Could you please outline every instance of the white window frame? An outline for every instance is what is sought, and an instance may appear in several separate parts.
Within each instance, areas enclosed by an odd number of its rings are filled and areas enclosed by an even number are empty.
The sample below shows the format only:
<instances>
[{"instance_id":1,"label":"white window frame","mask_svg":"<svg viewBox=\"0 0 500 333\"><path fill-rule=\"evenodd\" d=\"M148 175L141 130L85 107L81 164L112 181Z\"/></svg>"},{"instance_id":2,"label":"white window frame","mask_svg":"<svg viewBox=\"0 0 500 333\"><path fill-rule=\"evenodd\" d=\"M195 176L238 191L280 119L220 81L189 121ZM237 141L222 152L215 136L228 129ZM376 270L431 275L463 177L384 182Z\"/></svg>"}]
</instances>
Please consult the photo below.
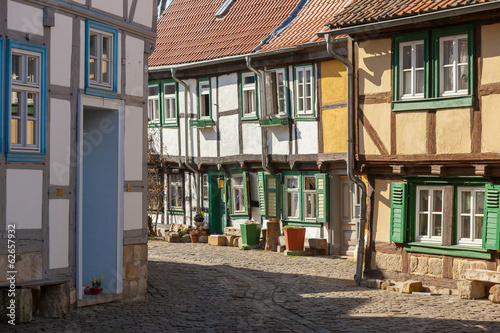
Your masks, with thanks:
<instances>
[{"instance_id":1,"label":"white window frame","mask_svg":"<svg viewBox=\"0 0 500 333\"><path fill-rule=\"evenodd\" d=\"M425 86L425 52L428 52L425 49L425 44L424 40L414 40L416 41L403 42L399 43L399 96L401 100L408 99L424 98ZM424 45L424 67L416 67L416 58L417 45ZM411 68L406 70L403 68L404 60L404 54L403 50L405 46L411 46ZM421 93L416 93L416 79L417 77L416 72L418 71L422 71L424 76L424 91ZM411 94L404 94L404 78L403 74L408 71L411 72Z\"/></svg>"},{"instance_id":2,"label":"white window frame","mask_svg":"<svg viewBox=\"0 0 500 333\"><path fill-rule=\"evenodd\" d=\"M469 84L467 84L467 89L458 89L459 78L458 77L458 70L459 66L467 65L467 72L469 76L469 51L467 54L467 61L464 63L458 63L458 39L467 39L468 44L470 41L467 34L460 34L462 35L457 35L442 37L439 40L439 66L440 96L447 96L464 95L468 94ZM453 67L453 90L449 91L444 91L444 67ZM449 65L444 65L444 50L443 46L444 42L449 41L453 41L453 63Z\"/></svg>"},{"instance_id":3,"label":"white window frame","mask_svg":"<svg viewBox=\"0 0 500 333\"><path fill-rule=\"evenodd\" d=\"M297 115L301 116L306 115L314 115L314 109L315 101L314 94L315 90L314 89L314 69L312 65L308 65L306 66L301 66L295 67L295 79L296 97L296 101ZM299 82L299 77L302 72L304 80L303 84ZM310 103L311 108L309 109L306 108L308 98L311 100ZM308 71L310 74L310 81L308 84L306 81ZM310 95L307 94L307 88L309 85ZM302 101L302 109L300 105Z\"/></svg>"},{"instance_id":4,"label":"white window frame","mask_svg":"<svg viewBox=\"0 0 500 333\"><path fill-rule=\"evenodd\" d=\"M173 210L184 210L183 205L184 194L183 179L183 175L181 174L169 174L168 195L168 209ZM175 207L172 203L172 200L173 196L175 199ZM173 193L174 187L176 189L175 193L177 194L174 197ZM172 177L178 177L179 179L174 181ZM182 196L177 195L180 191L181 195Z\"/></svg>"},{"instance_id":5,"label":"white window frame","mask_svg":"<svg viewBox=\"0 0 500 333\"><path fill-rule=\"evenodd\" d=\"M90 42L89 40L88 59L88 70L87 74L89 85L98 87L102 88L111 89L113 84L114 68L113 64L115 56L113 53L114 51L114 34L93 28L89 28L89 39L93 35L97 35L97 40L96 51L97 55L93 56L90 52ZM103 59L102 48L103 37L109 38L109 58ZM102 75L103 77L102 64L104 60L108 63L109 73L109 82L103 81ZM96 63L96 76L93 80L90 75L90 63L91 59L94 59Z\"/></svg>"},{"instance_id":6,"label":"white window frame","mask_svg":"<svg viewBox=\"0 0 500 333\"><path fill-rule=\"evenodd\" d=\"M458 187L458 191L457 196L458 196L457 205L457 245L474 246L482 247L482 234L480 238L477 238L475 233L476 225L476 217L484 218L484 214L480 214L476 212L477 193L485 193L485 188L462 187ZM462 193L471 191L470 213L462 213ZM462 238L462 228L461 217L466 216L470 218L470 238Z\"/></svg>"},{"instance_id":7,"label":"white window frame","mask_svg":"<svg viewBox=\"0 0 500 333\"><path fill-rule=\"evenodd\" d=\"M199 81L198 86L199 95L198 97L198 101L200 104L199 106L200 118L210 118L210 81L208 80L202 80L204 81ZM202 105L202 99L206 98L203 96L208 96L208 103L203 103ZM209 87L204 87L205 85ZM206 115L203 114L206 113ZM201 107L204 106L203 108ZM202 112L205 111L207 112Z\"/></svg>"},{"instance_id":8,"label":"white window frame","mask_svg":"<svg viewBox=\"0 0 500 333\"><path fill-rule=\"evenodd\" d=\"M445 197L444 186L417 186L416 191L416 205L415 228L415 240L418 242L427 243L442 244L443 227L444 221L443 217ZM433 212L434 190L442 190L442 198L443 204L441 212ZM433 218L434 215L441 215L441 236L432 236ZM428 206L426 211L420 211L420 191L427 190L428 192ZM419 235L420 225L420 214L426 214L428 219L427 231L427 235Z\"/></svg>"},{"instance_id":9,"label":"white window frame","mask_svg":"<svg viewBox=\"0 0 500 333\"><path fill-rule=\"evenodd\" d=\"M148 117L149 121L147 122L150 124L155 124L160 123L160 115L159 94L159 88L158 84L154 84L152 85L148 85L148 91L150 87L151 88L157 88L158 90L158 94L156 95L148 95ZM157 118L155 116L156 114Z\"/></svg>"},{"instance_id":10,"label":"white window frame","mask_svg":"<svg viewBox=\"0 0 500 333\"><path fill-rule=\"evenodd\" d=\"M176 92L177 92L175 83L170 82L168 83L164 83L163 86L163 104L164 122L167 123L175 123L176 121L176 116L177 112L176 107L176 102L177 97ZM173 86L174 88L174 93L172 94L168 94L167 95L165 87L168 86ZM167 112L167 106L168 104L172 113L170 116Z\"/></svg>"},{"instance_id":11,"label":"white window frame","mask_svg":"<svg viewBox=\"0 0 500 333\"><path fill-rule=\"evenodd\" d=\"M288 175L284 177L284 184L285 200L284 215L286 220L300 220L301 213L300 208L301 205L300 200L300 190L301 186L300 184L301 180L301 176L299 175ZM289 216L288 213L288 196L289 192L291 194L296 194L298 197L297 203L295 203L299 206L297 208L298 216ZM298 187L296 188L288 188L288 181L289 179L293 179L297 180Z\"/></svg>"},{"instance_id":12,"label":"white window frame","mask_svg":"<svg viewBox=\"0 0 500 333\"><path fill-rule=\"evenodd\" d=\"M245 213L245 186L243 174L235 174L231 175L231 187L232 209L232 213L235 214L240 214ZM236 206L237 200L241 208L238 210L236 210ZM241 184L237 184L236 182L236 178L237 178L241 180ZM238 190L241 195L237 196L236 194L236 190Z\"/></svg>"},{"instance_id":13,"label":"white window frame","mask_svg":"<svg viewBox=\"0 0 500 333\"><path fill-rule=\"evenodd\" d=\"M256 85L257 79L254 73L242 73L241 77L242 79L242 93L243 117L249 117L256 116L257 109L256 94ZM245 83L245 79L250 77L254 77L254 83ZM248 108L250 104L251 108ZM247 102L250 100L250 103Z\"/></svg>"},{"instance_id":14,"label":"white window frame","mask_svg":"<svg viewBox=\"0 0 500 333\"><path fill-rule=\"evenodd\" d=\"M274 117L283 117L287 116L288 105L287 98L288 98L286 68L279 68L271 70L266 73L266 85L272 85L269 93L272 95L267 97L269 99L267 106L267 116ZM280 88L283 88L283 98L279 99L279 94ZM281 74L282 79L280 80L278 79ZM283 109L283 112L280 112L280 109Z\"/></svg>"},{"instance_id":15,"label":"white window frame","mask_svg":"<svg viewBox=\"0 0 500 333\"><path fill-rule=\"evenodd\" d=\"M11 84L11 89L8 94L11 94L11 103L8 107L10 119L10 130L11 134L10 143L10 147L11 151L19 151L40 152L40 144L41 140L40 136L41 128L41 59L41 53L13 48L10 57L17 56L21 56L21 71L19 79L15 79L10 72ZM36 57L35 81L28 81L28 57ZM20 143L13 143L12 139L13 131L12 124L14 119L20 122ZM12 92L20 92L20 100L18 100L18 104L19 116L12 116ZM28 94L35 94L34 106L35 104L34 116L28 116ZM35 122L33 137L34 144L28 144L28 121Z\"/></svg>"},{"instance_id":16,"label":"white window frame","mask_svg":"<svg viewBox=\"0 0 500 333\"><path fill-rule=\"evenodd\" d=\"M303 190L303 195L304 219L307 220L316 220L316 180L315 175L303 175L302 180L304 185ZM314 189L312 190L307 190L305 186L306 182L306 178L312 178L313 183L314 185ZM312 198L313 199L309 202L311 203L311 208L312 216L308 217L307 215L308 197ZM300 212L300 206L299 208L299 214Z\"/></svg>"}]
</instances>

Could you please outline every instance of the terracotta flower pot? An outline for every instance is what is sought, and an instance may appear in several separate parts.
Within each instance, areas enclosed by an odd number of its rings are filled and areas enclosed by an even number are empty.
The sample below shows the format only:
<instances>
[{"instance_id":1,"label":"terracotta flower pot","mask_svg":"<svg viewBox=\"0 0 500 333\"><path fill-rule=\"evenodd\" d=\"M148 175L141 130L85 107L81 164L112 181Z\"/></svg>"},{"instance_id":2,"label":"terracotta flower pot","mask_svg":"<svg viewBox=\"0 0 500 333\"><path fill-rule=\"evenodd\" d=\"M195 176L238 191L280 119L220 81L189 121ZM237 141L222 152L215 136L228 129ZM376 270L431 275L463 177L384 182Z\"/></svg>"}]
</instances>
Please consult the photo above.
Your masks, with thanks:
<instances>
[{"instance_id":1,"label":"terracotta flower pot","mask_svg":"<svg viewBox=\"0 0 500 333\"><path fill-rule=\"evenodd\" d=\"M191 236L191 242L193 243L197 243L198 238L197 234L196 236L191 235L190 238Z\"/></svg>"},{"instance_id":2,"label":"terracotta flower pot","mask_svg":"<svg viewBox=\"0 0 500 333\"><path fill-rule=\"evenodd\" d=\"M103 288L91 288L90 290L90 294L93 295L101 295L103 290Z\"/></svg>"},{"instance_id":3,"label":"terracotta flower pot","mask_svg":"<svg viewBox=\"0 0 500 333\"><path fill-rule=\"evenodd\" d=\"M284 232L285 237L286 249L289 251L303 251L304 249L305 233L305 228L295 229L291 228L289 229L285 229Z\"/></svg>"}]
</instances>

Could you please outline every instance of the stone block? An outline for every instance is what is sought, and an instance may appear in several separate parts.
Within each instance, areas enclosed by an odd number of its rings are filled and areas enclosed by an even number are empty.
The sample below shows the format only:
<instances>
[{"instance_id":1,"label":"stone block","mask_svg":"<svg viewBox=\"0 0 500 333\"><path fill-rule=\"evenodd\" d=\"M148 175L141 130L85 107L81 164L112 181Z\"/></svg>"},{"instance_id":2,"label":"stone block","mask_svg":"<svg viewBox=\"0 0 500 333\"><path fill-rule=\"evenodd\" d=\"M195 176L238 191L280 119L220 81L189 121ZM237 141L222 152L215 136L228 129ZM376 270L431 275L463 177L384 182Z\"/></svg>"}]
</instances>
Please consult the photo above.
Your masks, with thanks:
<instances>
[{"instance_id":1,"label":"stone block","mask_svg":"<svg viewBox=\"0 0 500 333\"><path fill-rule=\"evenodd\" d=\"M459 297L465 299L478 299L486 297L484 284L482 282L476 281L461 280L457 282Z\"/></svg>"},{"instance_id":2,"label":"stone block","mask_svg":"<svg viewBox=\"0 0 500 333\"><path fill-rule=\"evenodd\" d=\"M145 278L141 278L138 282L138 289L137 296L142 298L146 296L147 288L147 279Z\"/></svg>"},{"instance_id":3,"label":"stone block","mask_svg":"<svg viewBox=\"0 0 500 333\"><path fill-rule=\"evenodd\" d=\"M165 238L166 241L170 243L180 243L180 236L175 232L170 232Z\"/></svg>"},{"instance_id":4,"label":"stone block","mask_svg":"<svg viewBox=\"0 0 500 333\"><path fill-rule=\"evenodd\" d=\"M278 253L282 253L286 250L286 246L284 245L278 245L277 247L277 251Z\"/></svg>"},{"instance_id":5,"label":"stone block","mask_svg":"<svg viewBox=\"0 0 500 333\"><path fill-rule=\"evenodd\" d=\"M0 255L0 283L3 282L7 281L7 277L8 277L6 272L9 271L8 266L7 255Z\"/></svg>"},{"instance_id":6,"label":"stone block","mask_svg":"<svg viewBox=\"0 0 500 333\"><path fill-rule=\"evenodd\" d=\"M128 292L129 299L133 299L137 297L138 291L138 282L136 281L130 281L129 288L129 294Z\"/></svg>"},{"instance_id":7,"label":"stone block","mask_svg":"<svg viewBox=\"0 0 500 333\"><path fill-rule=\"evenodd\" d=\"M361 286L367 287L368 288L372 288L381 289L381 286L383 281L382 280L374 279L369 279L361 281Z\"/></svg>"},{"instance_id":8,"label":"stone block","mask_svg":"<svg viewBox=\"0 0 500 333\"><path fill-rule=\"evenodd\" d=\"M138 245L134 245L134 261L146 261L147 259L147 244L136 244Z\"/></svg>"},{"instance_id":9,"label":"stone block","mask_svg":"<svg viewBox=\"0 0 500 333\"><path fill-rule=\"evenodd\" d=\"M130 281L123 279L122 288L122 299L125 300L129 299L130 297L129 298L130 285Z\"/></svg>"},{"instance_id":10,"label":"stone block","mask_svg":"<svg viewBox=\"0 0 500 333\"><path fill-rule=\"evenodd\" d=\"M204 235L200 235L198 238L198 243L208 243L208 236Z\"/></svg>"},{"instance_id":11,"label":"stone block","mask_svg":"<svg viewBox=\"0 0 500 333\"><path fill-rule=\"evenodd\" d=\"M77 292L76 288L72 287L71 289L70 287L70 306L72 307L77 301Z\"/></svg>"},{"instance_id":12,"label":"stone block","mask_svg":"<svg viewBox=\"0 0 500 333\"><path fill-rule=\"evenodd\" d=\"M443 259L437 258L430 258L429 260L428 269L428 273L434 275L438 276L442 276L443 274Z\"/></svg>"},{"instance_id":13,"label":"stone block","mask_svg":"<svg viewBox=\"0 0 500 333\"><path fill-rule=\"evenodd\" d=\"M16 255L16 268L17 272L16 279L17 282L22 282L29 281L33 280L31 276L31 255L27 253L20 255Z\"/></svg>"},{"instance_id":14,"label":"stone block","mask_svg":"<svg viewBox=\"0 0 500 333\"><path fill-rule=\"evenodd\" d=\"M64 318L68 316L70 312L70 289L68 283L63 284L44 286L41 287L40 294L40 298L39 315L43 317L52 318Z\"/></svg>"},{"instance_id":15,"label":"stone block","mask_svg":"<svg viewBox=\"0 0 500 333\"><path fill-rule=\"evenodd\" d=\"M225 246L226 244L226 237L225 237L221 235L212 235L208 236L208 243L209 245L220 246Z\"/></svg>"},{"instance_id":16,"label":"stone block","mask_svg":"<svg viewBox=\"0 0 500 333\"><path fill-rule=\"evenodd\" d=\"M485 261L466 260L458 259L455 258L453 261L453 269L452 267L453 275L453 279L465 279L465 273L467 269L478 269L487 270L487 265Z\"/></svg>"},{"instance_id":17,"label":"stone block","mask_svg":"<svg viewBox=\"0 0 500 333\"><path fill-rule=\"evenodd\" d=\"M464 278L470 280L480 281L493 283L497 284L500 283L500 273L496 271L477 269L467 269L464 274Z\"/></svg>"},{"instance_id":18,"label":"stone block","mask_svg":"<svg viewBox=\"0 0 500 333\"><path fill-rule=\"evenodd\" d=\"M232 236L225 235L226 241L226 245L229 246L234 246L234 242L235 236L231 235Z\"/></svg>"},{"instance_id":19,"label":"stone block","mask_svg":"<svg viewBox=\"0 0 500 333\"><path fill-rule=\"evenodd\" d=\"M389 254L387 255L386 256L387 260L386 262L387 264L386 269L390 271L398 271L398 272L402 270L402 260L401 255L397 254Z\"/></svg>"},{"instance_id":20,"label":"stone block","mask_svg":"<svg viewBox=\"0 0 500 333\"><path fill-rule=\"evenodd\" d=\"M408 280L404 282L403 283L400 291L401 293L410 294L413 292L421 292L423 288L422 285L423 284L419 281L413 280Z\"/></svg>"},{"instance_id":21,"label":"stone block","mask_svg":"<svg viewBox=\"0 0 500 333\"><path fill-rule=\"evenodd\" d=\"M377 252L376 252L372 254L372 266L373 268L382 269L387 269L387 255L383 253Z\"/></svg>"},{"instance_id":22,"label":"stone block","mask_svg":"<svg viewBox=\"0 0 500 333\"><path fill-rule=\"evenodd\" d=\"M285 237L283 236L279 236L279 243L277 244L284 246L286 245Z\"/></svg>"},{"instance_id":23,"label":"stone block","mask_svg":"<svg viewBox=\"0 0 500 333\"><path fill-rule=\"evenodd\" d=\"M382 281L380 285L380 289L387 290L389 287L394 286L394 282L393 284L392 282L387 280L388 281Z\"/></svg>"},{"instance_id":24,"label":"stone block","mask_svg":"<svg viewBox=\"0 0 500 333\"><path fill-rule=\"evenodd\" d=\"M10 299L12 299L9 295L9 289L0 289L0 323L7 323L13 319L15 319L15 324L31 322L32 316L33 307L31 289L16 289L14 300L15 302L13 306Z\"/></svg>"},{"instance_id":25,"label":"stone block","mask_svg":"<svg viewBox=\"0 0 500 333\"><path fill-rule=\"evenodd\" d=\"M388 291L399 292L400 292L401 288L399 286L393 285L392 286L388 286L387 289Z\"/></svg>"},{"instance_id":26,"label":"stone block","mask_svg":"<svg viewBox=\"0 0 500 333\"><path fill-rule=\"evenodd\" d=\"M189 234L185 235L184 234L181 238L180 236L181 243L191 243L191 239Z\"/></svg>"},{"instance_id":27,"label":"stone block","mask_svg":"<svg viewBox=\"0 0 500 333\"><path fill-rule=\"evenodd\" d=\"M428 273L429 259L428 257L411 256L410 259L410 273L424 275Z\"/></svg>"},{"instance_id":28,"label":"stone block","mask_svg":"<svg viewBox=\"0 0 500 333\"><path fill-rule=\"evenodd\" d=\"M307 246L312 249L317 249L326 250L327 248L327 240L325 239L315 238L311 238L307 240L308 245L307 243L306 248Z\"/></svg>"},{"instance_id":29,"label":"stone block","mask_svg":"<svg viewBox=\"0 0 500 333\"><path fill-rule=\"evenodd\" d=\"M32 267L31 268L31 279L34 280L41 280L43 275L42 262L42 257L41 253L34 253L32 257L31 263Z\"/></svg>"},{"instance_id":30,"label":"stone block","mask_svg":"<svg viewBox=\"0 0 500 333\"><path fill-rule=\"evenodd\" d=\"M140 278L146 278L147 280L148 274L148 270L147 261L142 261L144 262L140 262Z\"/></svg>"},{"instance_id":31,"label":"stone block","mask_svg":"<svg viewBox=\"0 0 500 333\"><path fill-rule=\"evenodd\" d=\"M224 235L228 236L232 236L241 237L241 229L239 228L228 227L224 228Z\"/></svg>"},{"instance_id":32,"label":"stone block","mask_svg":"<svg viewBox=\"0 0 500 333\"><path fill-rule=\"evenodd\" d=\"M140 265L138 264L127 264L126 267L126 278L131 279L139 279L140 277Z\"/></svg>"},{"instance_id":33,"label":"stone block","mask_svg":"<svg viewBox=\"0 0 500 333\"><path fill-rule=\"evenodd\" d=\"M123 246L123 262L126 263L132 263L134 260L134 256L133 252L134 246L132 245L127 245Z\"/></svg>"},{"instance_id":34,"label":"stone block","mask_svg":"<svg viewBox=\"0 0 500 333\"><path fill-rule=\"evenodd\" d=\"M241 241L241 237L235 237L233 245L235 247L240 247L242 245Z\"/></svg>"},{"instance_id":35,"label":"stone block","mask_svg":"<svg viewBox=\"0 0 500 333\"><path fill-rule=\"evenodd\" d=\"M489 296L488 298L491 302L496 303L500 303L500 285L495 285L491 287L489 291Z\"/></svg>"}]
</instances>

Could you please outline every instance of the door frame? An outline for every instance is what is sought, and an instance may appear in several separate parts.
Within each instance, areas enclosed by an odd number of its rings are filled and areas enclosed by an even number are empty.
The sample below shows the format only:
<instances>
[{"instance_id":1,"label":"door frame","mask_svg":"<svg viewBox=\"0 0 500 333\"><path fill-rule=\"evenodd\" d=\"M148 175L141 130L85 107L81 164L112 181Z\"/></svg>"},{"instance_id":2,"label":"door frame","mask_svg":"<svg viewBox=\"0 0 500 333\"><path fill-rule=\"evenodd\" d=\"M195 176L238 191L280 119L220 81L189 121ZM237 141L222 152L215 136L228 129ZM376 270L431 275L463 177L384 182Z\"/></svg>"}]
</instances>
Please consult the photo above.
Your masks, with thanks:
<instances>
[{"instance_id":1,"label":"door frame","mask_svg":"<svg viewBox=\"0 0 500 333\"><path fill-rule=\"evenodd\" d=\"M91 96L79 94L77 108L77 131L76 135L77 147L76 158L77 160L76 179L76 279L77 299L79 300L83 298L83 263L83 242L82 238L83 232L83 131L84 111L85 107L92 107L110 110L118 112L118 163L117 168L118 184L117 189L118 193L117 212L117 246L116 283L117 293L121 295L123 287L123 225L124 173L124 110L125 108L124 101Z\"/></svg>"},{"instance_id":2,"label":"door frame","mask_svg":"<svg viewBox=\"0 0 500 333\"><path fill-rule=\"evenodd\" d=\"M227 185L226 176L225 172L221 171L212 171L208 172L209 192L208 190L209 220L209 227L210 233L218 231L213 231L212 227L214 219L218 217L220 225L220 232L222 233L225 227L227 227ZM220 211L214 214L213 208L214 210L213 199L213 194L214 188L218 190L220 194L220 202L224 203L224 209L225 211L222 215ZM224 180L224 196L222 196L222 190L218 188L217 182L215 182L215 187L212 179L214 177L222 177Z\"/></svg>"}]
</instances>

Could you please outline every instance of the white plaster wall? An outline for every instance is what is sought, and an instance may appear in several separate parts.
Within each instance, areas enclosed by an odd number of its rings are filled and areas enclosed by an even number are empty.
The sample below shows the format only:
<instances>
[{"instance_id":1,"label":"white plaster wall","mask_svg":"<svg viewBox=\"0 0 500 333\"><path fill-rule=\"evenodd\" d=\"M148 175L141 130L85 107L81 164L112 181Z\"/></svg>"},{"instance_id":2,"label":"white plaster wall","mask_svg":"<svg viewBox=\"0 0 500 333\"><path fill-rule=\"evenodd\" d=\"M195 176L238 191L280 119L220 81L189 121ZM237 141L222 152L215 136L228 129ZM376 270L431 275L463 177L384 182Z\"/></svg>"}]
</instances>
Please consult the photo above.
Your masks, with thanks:
<instances>
[{"instance_id":1,"label":"white plaster wall","mask_svg":"<svg viewBox=\"0 0 500 333\"><path fill-rule=\"evenodd\" d=\"M262 154L262 144L261 129L258 122L243 122L242 125L243 152L243 154Z\"/></svg>"},{"instance_id":2,"label":"white plaster wall","mask_svg":"<svg viewBox=\"0 0 500 333\"><path fill-rule=\"evenodd\" d=\"M238 127L239 119L239 115L233 115L229 116L219 117L219 124L221 141L220 146L221 147L220 152L220 156L234 156L239 155L239 132Z\"/></svg>"},{"instance_id":3,"label":"white plaster wall","mask_svg":"<svg viewBox=\"0 0 500 333\"><path fill-rule=\"evenodd\" d=\"M178 135L179 129L177 128L164 128L162 129L163 135L163 154L166 155L171 155L169 156L175 155L175 156L179 155L179 140Z\"/></svg>"},{"instance_id":4,"label":"white plaster wall","mask_svg":"<svg viewBox=\"0 0 500 333\"><path fill-rule=\"evenodd\" d=\"M71 140L71 105L69 101L67 101L56 99L50 99L50 145L49 150L50 154L50 184L53 185L69 186L70 180L70 162Z\"/></svg>"},{"instance_id":5,"label":"white plaster wall","mask_svg":"<svg viewBox=\"0 0 500 333\"><path fill-rule=\"evenodd\" d=\"M136 7L135 13L133 18L133 22L138 23L144 25L148 27L151 27L152 23L153 11L154 9L156 12L156 8L153 8L153 2L155 1L140 1ZM132 1L128 1L128 12L130 16L130 12Z\"/></svg>"},{"instance_id":6,"label":"white plaster wall","mask_svg":"<svg viewBox=\"0 0 500 333\"><path fill-rule=\"evenodd\" d=\"M312 227L306 227L306 233L305 237L306 239L311 238L323 238L325 237L321 237L322 232L322 228Z\"/></svg>"},{"instance_id":7,"label":"white plaster wall","mask_svg":"<svg viewBox=\"0 0 500 333\"><path fill-rule=\"evenodd\" d=\"M318 154L318 126L317 122L313 121L309 122L310 121L297 122L297 130L298 150L298 154Z\"/></svg>"},{"instance_id":8,"label":"white plaster wall","mask_svg":"<svg viewBox=\"0 0 500 333\"><path fill-rule=\"evenodd\" d=\"M138 192L124 192L124 230L134 230L143 228L143 218L142 193Z\"/></svg>"},{"instance_id":9,"label":"white plaster wall","mask_svg":"<svg viewBox=\"0 0 500 333\"><path fill-rule=\"evenodd\" d=\"M125 122L124 145L124 180L142 180L143 176L142 172L143 162L142 156L143 152L143 109L139 107L125 106Z\"/></svg>"},{"instance_id":10,"label":"white plaster wall","mask_svg":"<svg viewBox=\"0 0 500 333\"><path fill-rule=\"evenodd\" d=\"M219 107L220 112L235 110L239 109L239 101L238 94L239 96L238 85L238 73L232 73L234 74L224 75L219 77L219 102L218 100Z\"/></svg>"},{"instance_id":11,"label":"white plaster wall","mask_svg":"<svg viewBox=\"0 0 500 333\"><path fill-rule=\"evenodd\" d=\"M43 11L42 9L9 0L7 6L7 16L8 18L7 23L8 29L17 30L26 33L34 34L43 36Z\"/></svg>"},{"instance_id":12,"label":"white plaster wall","mask_svg":"<svg viewBox=\"0 0 500 333\"><path fill-rule=\"evenodd\" d=\"M274 127L269 127L268 135L269 153L272 154L289 154L289 130L288 126L278 126Z\"/></svg>"},{"instance_id":13,"label":"white plaster wall","mask_svg":"<svg viewBox=\"0 0 500 333\"><path fill-rule=\"evenodd\" d=\"M217 157L217 135L215 127L211 128L203 129L199 130L200 142L200 157ZM225 149L221 147L221 152Z\"/></svg>"},{"instance_id":14,"label":"white plaster wall","mask_svg":"<svg viewBox=\"0 0 500 333\"><path fill-rule=\"evenodd\" d=\"M56 13L55 16L55 26L51 28L51 46L52 50L57 50L57 52L50 52L50 64L51 72L50 79L52 84L70 87L71 60L72 44L72 18L67 16Z\"/></svg>"},{"instance_id":15,"label":"white plaster wall","mask_svg":"<svg viewBox=\"0 0 500 333\"><path fill-rule=\"evenodd\" d=\"M70 201L67 199L51 199L49 202L49 268L52 269L68 267L69 263L69 207Z\"/></svg>"},{"instance_id":16,"label":"white plaster wall","mask_svg":"<svg viewBox=\"0 0 500 333\"><path fill-rule=\"evenodd\" d=\"M7 224L15 224L17 229L40 229L42 225L42 211L43 183L43 171L39 170L7 169L7 180L6 191L7 195L6 202L6 220Z\"/></svg>"},{"instance_id":17,"label":"white plaster wall","mask_svg":"<svg viewBox=\"0 0 500 333\"><path fill-rule=\"evenodd\" d=\"M92 7L96 9L104 11L118 16L123 17L123 1L121 0L108 0L102 1L104 0L94 1L96 0L92 1ZM143 5L143 2L147 2L145 1L140 1L141 4L138 4L138 7Z\"/></svg>"},{"instance_id":18,"label":"white plaster wall","mask_svg":"<svg viewBox=\"0 0 500 333\"><path fill-rule=\"evenodd\" d=\"M125 76L126 84L126 94L136 96L142 97L143 93L144 73L146 64L144 62L144 41L140 39L129 36L126 36L125 40L126 46L125 45L126 53L126 78Z\"/></svg>"}]
</instances>

